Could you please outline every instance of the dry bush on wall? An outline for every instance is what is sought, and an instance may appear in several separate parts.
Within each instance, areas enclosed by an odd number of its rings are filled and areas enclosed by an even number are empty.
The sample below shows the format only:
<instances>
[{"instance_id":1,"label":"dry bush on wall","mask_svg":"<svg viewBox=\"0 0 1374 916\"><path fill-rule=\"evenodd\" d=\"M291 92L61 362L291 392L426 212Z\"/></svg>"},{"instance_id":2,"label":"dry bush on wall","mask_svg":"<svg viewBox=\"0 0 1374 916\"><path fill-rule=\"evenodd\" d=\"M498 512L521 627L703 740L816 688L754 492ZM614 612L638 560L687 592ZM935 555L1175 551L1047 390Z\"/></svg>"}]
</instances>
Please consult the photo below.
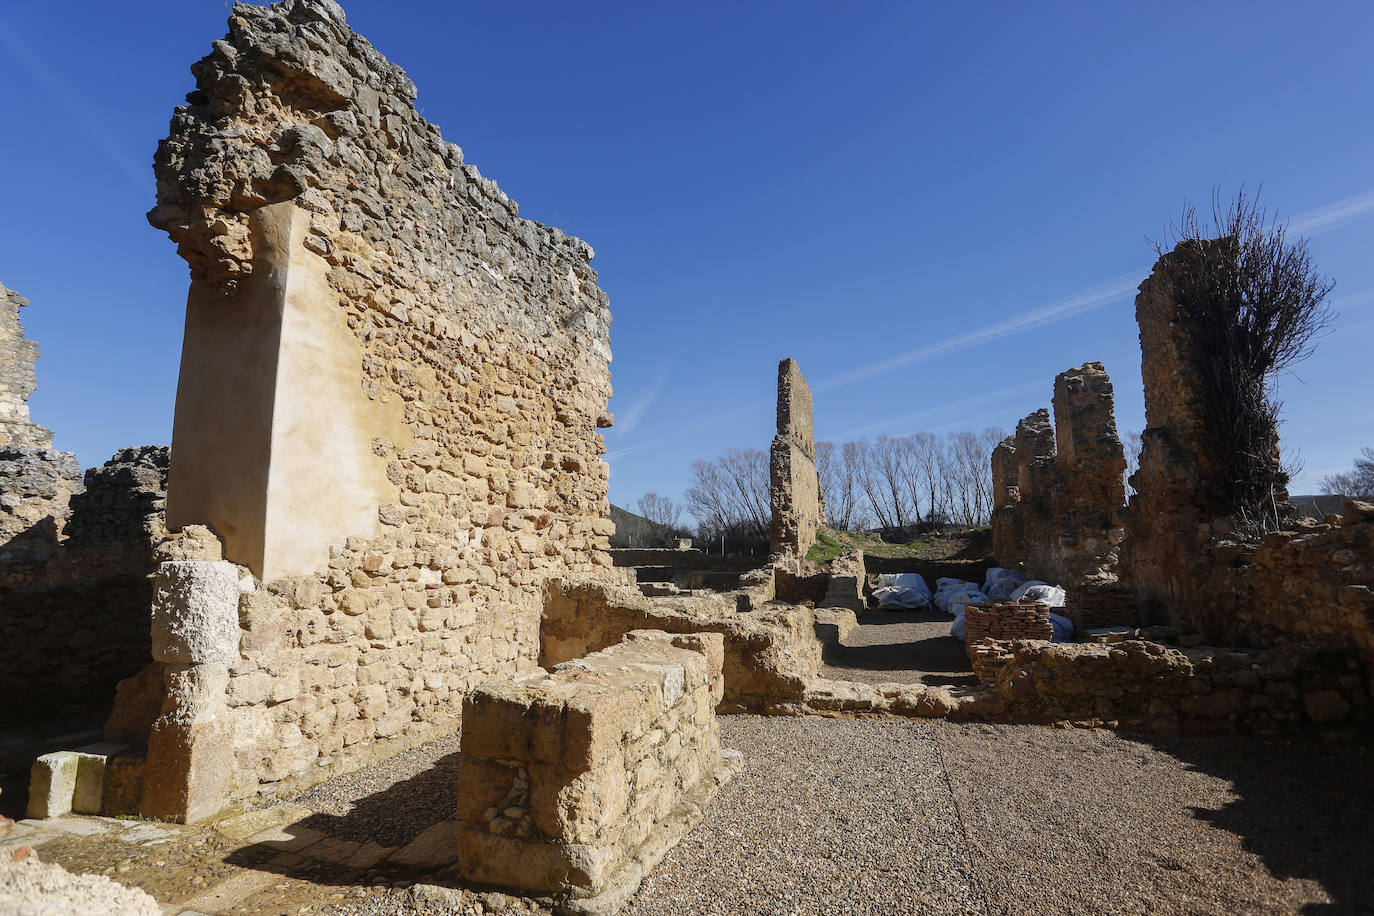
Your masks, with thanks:
<instances>
[{"instance_id":1,"label":"dry bush on wall","mask_svg":"<svg viewBox=\"0 0 1374 916\"><path fill-rule=\"evenodd\" d=\"M1305 238L1289 239L1285 226L1272 218L1241 190L1227 206L1214 191L1211 226L1200 223L1194 206L1186 202L1181 217L1168 233L1176 254L1174 277L1176 318L1195 351L1206 420L1211 429L1219 475L1219 508L1263 527L1279 522L1277 502L1285 496L1288 476L1280 461L1276 428L1280 404L1274 392L1275 376L1311 355L1316 337L1333 316L1324 303L1334 283L1316 273ZM1156 243L1156 252L1163 256L1164 246Z\"/></svg>"}]
</instances>

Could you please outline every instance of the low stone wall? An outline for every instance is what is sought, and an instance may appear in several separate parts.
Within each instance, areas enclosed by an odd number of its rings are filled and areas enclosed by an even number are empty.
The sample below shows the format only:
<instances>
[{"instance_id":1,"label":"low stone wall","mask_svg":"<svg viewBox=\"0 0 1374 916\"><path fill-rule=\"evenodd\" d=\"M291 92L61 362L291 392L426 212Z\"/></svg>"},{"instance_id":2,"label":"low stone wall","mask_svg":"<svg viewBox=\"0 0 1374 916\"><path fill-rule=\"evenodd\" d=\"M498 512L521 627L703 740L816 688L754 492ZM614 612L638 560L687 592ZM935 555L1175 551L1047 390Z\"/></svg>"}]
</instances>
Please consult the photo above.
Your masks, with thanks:
<instances>
[{"instance_id":1,"label":"low stone wall","mask_svg":"<svg viewBox=\"0 0 1374 916\"><path fill-rule=\"evenodd\" d=\"M560 578L547 582L541 636L540 665L546 669L618 643L631 630L656 629L676 633L720 633L724 639L724 691L721 711L781 711L800 702L807 681L820 671L823 646L816 634L814 613L804 606L776 605L741 614L731 598L647 598L632 587L608 584L596 578Z\"/></svg>"},{"instance_id":2,"label":"low stone wall","mask_svg":"<svg viewBox=\"0 0 1374 916\"><path fill-rule=\"evenodd\" d=\"M49 449L10 449L0 452L0 499L39 519L27 523L22 534L0 544L0 716L40 715L68 708L106 706L113 698L116 684L147 663L151 586L147 577L155 566L154 545L162 537L169 452L163 445L123 449L102 466L78 475L74 455Z\"/></svg>"},{"instance_id":3,"label":"low stone wall","mask_svg":"<svg viewBox=\"0 0 1374 916\"><path fill-rule=\"evenodd\" d=\"M674 635L636 630L615 646L546 671L529 672L509 682L487 684L471 692L464 702L459 789L459 869L467 880L556 898L561 913L611 913L633 894L643 877L695 823L730 771L723 763L714 708L722 696L723 638L717 634Z\"/></svg>"},{"instance_id":4,"label":"low stone wall","mask_svg":"<svg viewBox=\"0 0 1374 916\"><path fill-rule=\"evenodd\" d=\"M1141 640L1132 640L1112 645L1016 641L1002 644L1010 657L997 676L996 697L962 708L976 718L1028 721L1074 721L1167 733L1205 734L1234 733L1277 735L1314 730L1327 732L1367 728L1370 721L1369 699L1358 659L1353 653L1310 647L1249 651L1207 648L1180 650Z\"/></svg>"},{"instance_id":5,"label":"low stone wall","mask_svg":"<svg viewBox=\"0 0 1374 916\"><path fill-rule=\"evenodd\" d=\"M830 565L830 579L825 596L819 606L847 608L856 611L864 610L866 606L865 586L866 582L865 558L862 552L856 551L835 558Z\"/></svg>"}]
</instances>

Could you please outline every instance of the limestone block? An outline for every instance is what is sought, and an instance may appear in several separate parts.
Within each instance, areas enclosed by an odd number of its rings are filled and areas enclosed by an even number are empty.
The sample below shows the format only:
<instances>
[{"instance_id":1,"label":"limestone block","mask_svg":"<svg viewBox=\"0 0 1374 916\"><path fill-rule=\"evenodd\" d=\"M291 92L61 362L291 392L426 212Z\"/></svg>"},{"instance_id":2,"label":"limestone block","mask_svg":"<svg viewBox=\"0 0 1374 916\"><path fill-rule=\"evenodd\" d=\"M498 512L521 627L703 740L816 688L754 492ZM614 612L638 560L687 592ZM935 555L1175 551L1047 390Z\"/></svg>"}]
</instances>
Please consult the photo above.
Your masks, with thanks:
<instances>
[{"instance_id":1,"label":"limestone block","mask_svg":"<svg viewBox=\"0 0 1374 916\"><path fill-rule=\"evenodd\" d=\"M151 732L144 772L141 811L146 816L190 824L207 819L222 810L227 802L229 782L234 766L233 729L226 716L222 715L187 724L165 716L159 719Z\"/></svg>"},{"instance_id":2,"label":"limestone block","mask_svg":"<svg viewBox=\"0 0 1374 916\"><path fill-rule=\"evenodd\" d=\"M39 757L31 767L27 817L32 818L46 818L59 817L72 812L78 773L78 760L75 754L63 751L46 754Z\"/></svg>"},{"instance_id":3,"label":"limestone block","mask_svg":"<svg viewBox=\"0 0 1374 916\"><path fill-rule=\"evenodd\" d=\"M238 606L239 596L238 573L233 564L223 561L171 561L160 565L155 576L152 612L152 655L158 661L186 664L232 664L238 660L239 632Z\"/></svg>"}]
</instances>

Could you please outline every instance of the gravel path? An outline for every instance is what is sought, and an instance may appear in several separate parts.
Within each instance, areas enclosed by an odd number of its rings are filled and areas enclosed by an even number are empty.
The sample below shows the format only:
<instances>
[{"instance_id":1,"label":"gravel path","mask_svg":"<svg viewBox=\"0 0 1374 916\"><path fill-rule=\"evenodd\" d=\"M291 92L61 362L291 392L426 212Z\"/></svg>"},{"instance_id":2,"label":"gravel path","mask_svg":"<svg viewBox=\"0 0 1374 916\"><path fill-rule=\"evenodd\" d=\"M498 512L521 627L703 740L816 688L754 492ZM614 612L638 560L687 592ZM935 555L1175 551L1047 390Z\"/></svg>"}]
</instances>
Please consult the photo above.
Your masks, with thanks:
<instances>
[{"instance_id":1,"label":"gravel path","mask_svg":"<svg viewBox=\"0 0 1374 916\"><path fill-rule=\"evenodd\" d=\"M625 916L666 916L670 914L752 914L786 916L858 914L984 914L982 900L971 884L964 839L927 722L731 716L721 722L723 744L743 751L745 767L721 792L702 823L651 873L624 912Z\"/></svg>"},{"instance_id":2,"label":"gravel path","mask_svg":"<svg viewBox=\"0 0 1374 916\"><path fill-rule=\"evenodd\" d=\"M404 846L429 826L454 816L457 805L457 770L459 759L460 735L455 733L356 772L332 779L288 800L313 810L317 815L304 820L304 825L333 836L356 842L374 841L384 846Z\"/></svg>"},{"instance_id":3,"label":"gravel path","mask_svg":"<svg viewBox=\"0 0 1374 916\"><path fill-rule=\"evenodd\" d=\"M963 642L948 634L952 618L938 611L875 611L858 612L859 628L849 634L843 645L832 649L823 672L824 677L868 683L896 682L946 686L976 684Z\"/></svg>"},{"instance_id":4,"label":"gravel path","mask_svg":"<svg viewBox=\"0 0 1374 916\"><path fill-rule=\"evenodd\" d=\"M1129 736L1104 730L1059 730L1040 727L957 724L936 723L939 742L968 833L975 877L987 893L994 913L1035 914L1371 913L1374 887L1374 755L1367 750L1308 744L1280 745L1242 739Z\"/></svg>"}]
</instances>

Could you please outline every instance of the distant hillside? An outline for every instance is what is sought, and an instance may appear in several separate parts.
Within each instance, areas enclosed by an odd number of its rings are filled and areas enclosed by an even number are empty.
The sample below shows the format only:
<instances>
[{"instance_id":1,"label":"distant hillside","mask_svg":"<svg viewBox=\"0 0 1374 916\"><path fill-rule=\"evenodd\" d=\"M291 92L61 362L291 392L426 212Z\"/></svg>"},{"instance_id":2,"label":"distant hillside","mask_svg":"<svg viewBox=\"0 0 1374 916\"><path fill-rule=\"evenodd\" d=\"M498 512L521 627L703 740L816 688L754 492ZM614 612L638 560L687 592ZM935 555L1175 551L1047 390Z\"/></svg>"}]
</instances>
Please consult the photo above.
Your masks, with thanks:
<instances>
[{"instance_id":1,"label":"distant hillside","mask_svg":"<svg viewBox=\"0 0 1374 916\"><path fill-rule=\"evenodd\" d=\"M616 527L616 532L610 537L610 547L615 548L665 548L674 546L673 542L676 537L685 535L669 527L657 523L612 504L610 516Z\"/></svg>"}]
</instances>

